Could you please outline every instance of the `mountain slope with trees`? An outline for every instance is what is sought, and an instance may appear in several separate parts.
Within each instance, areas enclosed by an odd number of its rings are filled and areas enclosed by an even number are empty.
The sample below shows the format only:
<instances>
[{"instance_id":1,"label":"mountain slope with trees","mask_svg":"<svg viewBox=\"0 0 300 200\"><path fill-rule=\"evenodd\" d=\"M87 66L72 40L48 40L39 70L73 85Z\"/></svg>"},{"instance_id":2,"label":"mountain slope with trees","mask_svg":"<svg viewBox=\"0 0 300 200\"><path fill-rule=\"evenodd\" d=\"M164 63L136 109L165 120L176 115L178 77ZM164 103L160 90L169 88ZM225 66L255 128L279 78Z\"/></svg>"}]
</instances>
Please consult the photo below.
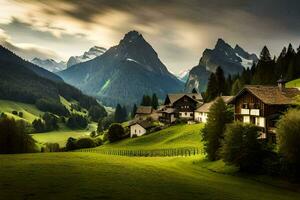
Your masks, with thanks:
<instances>
[{"instance_id":1,"label":"mountain slope with trees","mask_svg":"<svg viewBox=\"0 0 300 200\"><path fill-rule=\"evenodd\" d=\"M77 87L88 94L94 95L107 105L112 105L114 106L119 103L123 105L132 105L138 102L141 94L151 94L156 93L159 98L163 98L167 93L183 91L183 83L167 70L166 66L161 62L153 48L145 40L141 34L135 31L128 32L117 46L112 47L102 55L90 61L73 66L59 73L58 74L68 83Z\"/></svg>"},{"instance_id":2,"label":"mountain slope with trees","mask_svg":"<svg viewBox=\"0 0 300 200\"><path fill-rule=\"evenodd\" d=\"M36 73L38 67L24 60L8 50L0 46L0 99L10 100L20 102L31 104L35 104L40 110L54 113L60 115L68 115L69 113L65 106L61 103L60 96L61 96L68 100L76 100L82 108L89 109L93 106L101 107L95 99L85 95L79 90L61 81L54 81L46 78L42 75ZM52 76L50 77L58 77L50 72L46 72Z\"/></svg>"}]
</instances>

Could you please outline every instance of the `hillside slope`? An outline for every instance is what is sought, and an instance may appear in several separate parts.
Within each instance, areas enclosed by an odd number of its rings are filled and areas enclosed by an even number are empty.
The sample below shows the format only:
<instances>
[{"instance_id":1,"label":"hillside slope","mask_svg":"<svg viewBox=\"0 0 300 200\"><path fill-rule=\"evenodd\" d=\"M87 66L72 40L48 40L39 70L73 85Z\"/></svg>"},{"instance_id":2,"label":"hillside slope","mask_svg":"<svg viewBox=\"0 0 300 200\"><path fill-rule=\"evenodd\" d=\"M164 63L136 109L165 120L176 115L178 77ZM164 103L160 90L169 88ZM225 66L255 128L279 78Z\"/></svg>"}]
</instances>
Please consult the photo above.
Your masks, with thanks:
<instances>
[{"instance_id":1,"label":"hillside slope","mask_svg":"<svg viewBox=\"0 0 300 200\"><path fill-rule=\"evenodd\" d=\"M193 147L202 148L201 135L201 131L203 127L203 124L195 124L191 125L185 124L178 124L180 125L171 126L165 129L150 134L135 138L129 138L116 143L104 145L97 148L102 148L135 149L141 150L142 149L153 149L176 148L184 148Z\"/></svg>"},{"instance_id":2,"label":"hillside slope","mask_svg":"<svg viewBox=\"0 0 300 200\"><path fill-rule=\"evenodd\" d=\"M61 104L60 97L61 96L68 100L76 100L84 108L89 109L93 105L100 106L94 98L85 95L79 90L61 81L54 81L49 79L42 75L40 75L34 70L38 67L24 60L8 50L0 46L0 99L9 100L31 104L35 104L40 110L50 112L61 115L66 115L68 110ZM47 74L52 74L55 78L57 76L47 71Z\"/></svg>"},{"instance_id":3,"label":"hillside slope","mask_svg":"<svg viewBox=\"0 0 300 200\"><path fill-rule=\"evenodd\" d=\"M296 87L300 88L300 79L296 79L292 81L291 81L286 84L286 87L293 88L291 87Z\"/></svg>"}]
</instances>

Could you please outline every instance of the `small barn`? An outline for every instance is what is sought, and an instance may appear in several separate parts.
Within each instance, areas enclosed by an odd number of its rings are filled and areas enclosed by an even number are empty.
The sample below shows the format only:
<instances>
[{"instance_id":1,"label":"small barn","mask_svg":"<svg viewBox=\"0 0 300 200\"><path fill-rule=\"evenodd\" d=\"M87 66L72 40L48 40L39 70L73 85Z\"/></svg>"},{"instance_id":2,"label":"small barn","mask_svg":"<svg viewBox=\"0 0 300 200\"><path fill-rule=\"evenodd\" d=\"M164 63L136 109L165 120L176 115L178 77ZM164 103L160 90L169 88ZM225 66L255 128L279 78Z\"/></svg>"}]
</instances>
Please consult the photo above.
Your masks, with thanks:
<instances>
[{"instance_id":1,"label":"small barn","mask_svg":"<svg viewBox=\"0 0 300 200\"><path fill-rule=\"evenodd\" d=\"M144 121L136 121L132 123L128 126L130 126L130 137L139 136L141 136L147 133L153 126L151 122L152 121L146 120L142 120Z\"/></svg>"}]
</instances>

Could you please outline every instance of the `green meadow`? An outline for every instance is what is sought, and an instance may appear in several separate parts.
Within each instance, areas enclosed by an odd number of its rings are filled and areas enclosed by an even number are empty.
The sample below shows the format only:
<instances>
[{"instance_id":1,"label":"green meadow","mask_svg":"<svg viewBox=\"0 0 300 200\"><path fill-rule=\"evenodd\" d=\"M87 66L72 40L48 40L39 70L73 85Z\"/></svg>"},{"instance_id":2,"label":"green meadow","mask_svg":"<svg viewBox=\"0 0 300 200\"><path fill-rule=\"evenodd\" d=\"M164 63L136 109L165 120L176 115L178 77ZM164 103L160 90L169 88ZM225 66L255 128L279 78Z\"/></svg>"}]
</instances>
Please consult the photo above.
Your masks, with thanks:
<instances>
[{"instance_id":1,"label":"green meadow","mask_svg":"<svg viewBox=\"0 0 300 200\"><path fill-rule=\"evenodd\" d=\"M216 163L216 166L210 166L214 164L205 162L201 156L183 157L159 157L151 158L108 156L95 153L74 153L54 153L11 155L0 155L0 175L1 179L0 186L0 199L77 199L192 199L235 199L254 200L263 199L281 200L300 199L299 189L284 182L271 181L240 176L230 173L233 169L228 169L229 172L216 170L221 163Z\"/></svg>"},{"instance_id":2,"label":"green meadow","mask_svg":"<svg viewBox=\"0 0 300 200\"><path fill-rule=\"evenodd\" d=\"M296 79L292 81L291 81L286 84L287 87L291 88L292 87L296 87L300 88L300 79Z\"/></svg>"}]
</instances>

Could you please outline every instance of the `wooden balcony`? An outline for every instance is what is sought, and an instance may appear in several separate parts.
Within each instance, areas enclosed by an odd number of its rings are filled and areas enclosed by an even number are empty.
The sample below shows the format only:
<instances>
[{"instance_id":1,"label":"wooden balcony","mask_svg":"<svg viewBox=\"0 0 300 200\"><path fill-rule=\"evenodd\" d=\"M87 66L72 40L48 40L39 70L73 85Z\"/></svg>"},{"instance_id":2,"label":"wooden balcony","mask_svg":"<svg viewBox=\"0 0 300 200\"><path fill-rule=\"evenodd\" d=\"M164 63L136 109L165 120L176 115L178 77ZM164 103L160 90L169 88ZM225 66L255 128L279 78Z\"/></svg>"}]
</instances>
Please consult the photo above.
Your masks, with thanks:
<instances>
[{"instance_id":1,"label":"wooden balcony","mask_svg":"<svg viewBox=\"0 0 300 200\"><path fill-rule=\"evenodd\" d=\"M241 109L241 114L244 115L249 115L250 113L250 109Z\"/></svg>"},{"instance_id":2,"label":"wooden balcony","mask_svg":"<svg viewBox=\"0 0 300 200\"><path fill-rule=\"evenodd\" d=\"M260 116L260 110L258 109L250 109L250 115L255 116Z\"/></svg>"}]
</instances>

